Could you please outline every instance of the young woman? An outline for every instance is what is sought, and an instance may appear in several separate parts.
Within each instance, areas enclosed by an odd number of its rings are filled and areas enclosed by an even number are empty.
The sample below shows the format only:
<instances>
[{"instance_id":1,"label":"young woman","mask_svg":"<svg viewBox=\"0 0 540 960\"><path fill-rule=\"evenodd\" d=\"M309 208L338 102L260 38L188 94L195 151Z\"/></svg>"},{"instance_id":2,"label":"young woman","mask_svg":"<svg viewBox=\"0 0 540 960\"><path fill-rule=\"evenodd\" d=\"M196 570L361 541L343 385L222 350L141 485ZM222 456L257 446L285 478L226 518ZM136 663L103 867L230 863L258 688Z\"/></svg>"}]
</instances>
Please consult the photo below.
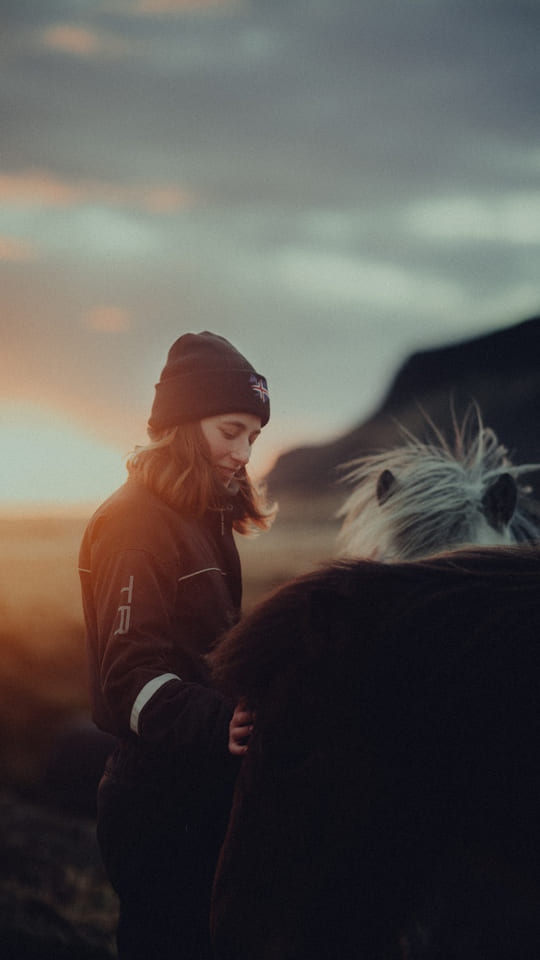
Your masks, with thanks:
<instances>
[{"instance_id":1,"label":"young woman","mask_svg":"<svg viewBox=\"0 0 540 960\"><path fill-rule=\"evenodd\" d=\"M98 794L98 839L107 871L119 897L118 953L121 960L151 957L199 960L209 958L208 915L212 879L229 812L233 784L249 730L249 716L211 688L205 657L218 637L240 617L241 570L233 533L269 527L273 515L245 474L251 449L270 413L267 383L225 338L206 332L184 335L173 344L156 389L148 430L151 443L136 450L128 461L128 481L95 512L85 532L80 554L80 571L87 636L93 715L98 727L119 737L119 745L108 764Z\"/></svg>"}]
</instances>

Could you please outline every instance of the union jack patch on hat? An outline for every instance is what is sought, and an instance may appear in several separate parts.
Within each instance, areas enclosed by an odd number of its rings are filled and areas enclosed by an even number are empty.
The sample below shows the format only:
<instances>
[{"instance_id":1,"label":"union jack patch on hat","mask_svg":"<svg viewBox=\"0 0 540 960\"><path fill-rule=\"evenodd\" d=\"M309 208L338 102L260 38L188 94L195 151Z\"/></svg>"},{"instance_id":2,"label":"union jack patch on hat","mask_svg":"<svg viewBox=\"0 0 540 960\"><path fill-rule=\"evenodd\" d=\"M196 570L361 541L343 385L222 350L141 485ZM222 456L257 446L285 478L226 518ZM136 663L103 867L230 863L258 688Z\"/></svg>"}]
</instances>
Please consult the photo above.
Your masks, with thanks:
<instances>
[{"instance_id":1,"label":"union jack patch on hat","mask_svg":"<svg viewBox=\"0 0 540 960\"><path fill-rule=\"evenodd\" d=\"M187 333L177 339L170 349L156 389L149 425L150 430L157 431L171 426L231 412L252 413L261 419L261 427L268 422L270 415L270 403L267 381L227 339L208 331L197 334Z\"/></svg>"},{"instance_id":2,"label":"union jack patch on hat","mask_svg":"<svg viewBox=\"0 0 540 960\"><path fill-rule=\"evenodd\" d=\"M265 402L269 402L269 394L266 379L262 376L251 374L249 380L252 389L259 399Z\"/></svg>"}]
</instances>

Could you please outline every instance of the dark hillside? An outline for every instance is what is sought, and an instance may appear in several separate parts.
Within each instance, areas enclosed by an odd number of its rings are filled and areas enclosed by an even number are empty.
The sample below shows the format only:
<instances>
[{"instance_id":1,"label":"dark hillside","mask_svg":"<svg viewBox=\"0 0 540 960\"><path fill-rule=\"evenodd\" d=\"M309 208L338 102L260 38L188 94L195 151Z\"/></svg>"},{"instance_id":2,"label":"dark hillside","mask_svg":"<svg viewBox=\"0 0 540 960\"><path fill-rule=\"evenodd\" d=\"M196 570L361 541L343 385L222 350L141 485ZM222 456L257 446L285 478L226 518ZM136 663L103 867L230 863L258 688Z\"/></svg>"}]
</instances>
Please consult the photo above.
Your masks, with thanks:
<instances>
[{"instance_id":1,"label":"dark hillside","mask_svg":"<svg viewBox=\"0 0 540 960\"><path fill-rule=\"evenodd\" d=\"M269 477L270 491L275 495L297 492L319 494L334 486L339 465L363 454L395 445L400 439L398 422L419 436L425 431L425 411L437 426L447 432L451 430L451 404L460 420L472 399L479 404L485 423L495 430L501 442L507 446L515 462L540 462L540 315L497 332L444 347L418 352L412 355L399 370L380 409L367 421L328 444L291 450L280 457Z\"/></svg>"}]
</instances>

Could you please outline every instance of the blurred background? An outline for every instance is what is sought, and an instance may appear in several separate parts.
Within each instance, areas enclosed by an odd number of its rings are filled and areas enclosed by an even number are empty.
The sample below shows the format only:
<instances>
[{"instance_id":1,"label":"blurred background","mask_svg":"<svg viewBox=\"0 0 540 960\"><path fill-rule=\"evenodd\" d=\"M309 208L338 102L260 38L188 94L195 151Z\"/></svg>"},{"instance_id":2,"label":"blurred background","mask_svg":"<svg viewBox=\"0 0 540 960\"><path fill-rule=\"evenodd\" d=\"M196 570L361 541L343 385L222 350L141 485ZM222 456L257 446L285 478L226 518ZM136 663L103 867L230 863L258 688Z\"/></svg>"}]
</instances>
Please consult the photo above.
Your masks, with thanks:
<instances>
[{"instance_id":1,"label":"blurred background","mask_svg":"<svg viewBox=\"0 0 540 960\"><path fill-rule=\"evenodd\" d=\"M123 479L123 455L144 437L154 387L170 344L183 332L211 329L231 339L269 379L273 416L253 463L265 473L281 451L302 443L322 443L369 415L385 394L391 377L410 352L500 328L537 312L540 295L540 148L538 123L540 6L530 0L4 0L1 16L0 266L2 273L0 432L3 454L0 502L94 505Z\"/></svg>"},{"instance_id":2,"label":"blurred background","mask_svg":"<svg viewBox=\"0 0 540 960\"><path fill-rule=\"evenodd\" d=\"M283 506L272 533L243 547L247 605L275 584L333 554L335 534L333 468L345 458L394 441L390 417L417 426L419 401L439 420L448 414L450 396L480 401L486 420L521 461L539 456L540 260L540 7L536 0L4 0L0 17L0 264L2 293L0 371L0 512L1 550L0 782L32 799L44 797L51 755L67 724L86 723L87 693L77 567L78 546L87 516L125 478L124 455L144 439L154 388L171 343L184 332L209 329L230 339L268 379L273 416L254 452L252 470L268 480ZM0 911L5 936L12 903L2 887ZM62 910L60 919L80 931L81 917ZM44 900L26 885L22 898Z\"/></svg>"}]
</instances>

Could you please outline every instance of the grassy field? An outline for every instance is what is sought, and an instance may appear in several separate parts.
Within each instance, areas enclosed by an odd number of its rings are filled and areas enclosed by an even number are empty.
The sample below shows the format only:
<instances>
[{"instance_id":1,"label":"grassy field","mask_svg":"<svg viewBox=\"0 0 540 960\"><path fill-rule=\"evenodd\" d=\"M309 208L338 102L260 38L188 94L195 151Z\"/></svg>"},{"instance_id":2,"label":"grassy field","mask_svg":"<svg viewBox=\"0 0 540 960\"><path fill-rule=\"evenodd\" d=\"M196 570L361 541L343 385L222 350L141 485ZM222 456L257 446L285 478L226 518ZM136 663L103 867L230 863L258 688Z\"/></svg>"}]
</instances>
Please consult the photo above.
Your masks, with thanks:
<instances>
[{"instance_id":1,"label":"grassy field","mask_svg":"<svg viewBox=\"0 0 540 960\"><path fill-rule=\"evenodd\" d=\"M2 616L0 631L0 725L4 734L0 739L0 773L3 782L23 783L38 776L49 746L60 724L88 704L81 607L77 571L78 544L84 523L77 519L4 517L0 521L2 549L0 556L0 608Z\"/></svg>"}]
</instances>

